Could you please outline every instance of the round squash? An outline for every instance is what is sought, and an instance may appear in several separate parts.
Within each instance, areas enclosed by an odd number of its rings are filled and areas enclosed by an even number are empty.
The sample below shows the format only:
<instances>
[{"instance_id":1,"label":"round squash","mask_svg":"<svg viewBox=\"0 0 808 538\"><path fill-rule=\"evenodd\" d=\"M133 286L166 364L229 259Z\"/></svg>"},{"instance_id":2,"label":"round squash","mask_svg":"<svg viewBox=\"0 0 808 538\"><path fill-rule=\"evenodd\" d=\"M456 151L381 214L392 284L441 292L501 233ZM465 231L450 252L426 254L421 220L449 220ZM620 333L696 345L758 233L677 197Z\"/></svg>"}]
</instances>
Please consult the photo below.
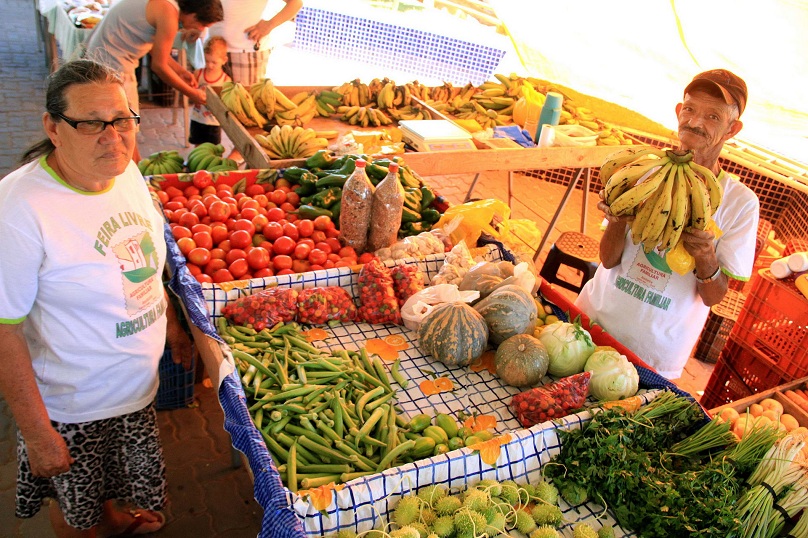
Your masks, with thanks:
<instances>
[{"instance_id":1,"label":"round squash","mask_svg":"<svg viewBox=\"0 0 808 538\"><path fill-rule=\"evenodd\" d=\"M537 307L531 295L522 288L515 285L505 285L497 288L484 299L478 302L474 307L484 318L489 330L489 338L492 344L498 345L510 337L519 334L532 333L537 319Z\"/></svg>"},{"instance_id":2,"label":"round squash","mask_svg":"<svg viewBox=\"0 0 808 538\"><path fill-rule=\"evenodd\" d=\"M486 297L492 292L503 282L503 278L500 276L492 274L478 273L467 273L458 287L460 291L469 290L474 290L479 291L480 295L479 299L482 299Z\"/></svg>"},{"instance_id":3,"label":"round squash","mask_svg":"<svg viewBox=\"0 0 808 538\"><path fill-rule=\"evenodd\" d=\"M418 331L419 346L424 353L432 355L435 359L449 366L466 366L481 356L487 347L488 329L485 320L481 315L465 302L443 303L435 307L423 320Z\"/></svg>"},{"instance_id":4,"label":"round squash","mask_svg":"<svg viewBox=\"0 0 808 538\"><path fill-rule=\"evenodd\" d=\"M528 334L518 334L507 339L498 346L495 356L495 364L497 373L502 380L509 385L517 387L529 386L537 383L546 375L549 364L549 356L543 344L536 338Z\"/></svg>"}]
</instances>

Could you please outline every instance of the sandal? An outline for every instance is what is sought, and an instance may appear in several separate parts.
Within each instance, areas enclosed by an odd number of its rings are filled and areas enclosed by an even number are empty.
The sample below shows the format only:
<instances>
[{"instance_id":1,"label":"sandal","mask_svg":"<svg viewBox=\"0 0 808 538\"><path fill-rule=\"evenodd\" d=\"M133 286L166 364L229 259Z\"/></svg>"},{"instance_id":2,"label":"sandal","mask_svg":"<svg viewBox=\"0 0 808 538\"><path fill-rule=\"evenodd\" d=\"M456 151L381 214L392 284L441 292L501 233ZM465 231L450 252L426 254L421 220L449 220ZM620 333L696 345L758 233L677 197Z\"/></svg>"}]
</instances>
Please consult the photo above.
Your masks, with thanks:
<instances>
[{"instance_id":1,"label":"sandal","mask_svg":"<svg viewBox=\"0 0 808 538\"><path fill-rule=\"evenodd\" d=\"M135 520L121 533L114 536L119 537L125 537L141 535L153 533L159 531L165 524L166 520L165 516L161 511L157 511L136 509L137 510L128 510L128 514ZM143 513L148 513L155 517L156 521L148 521L143 518ZM158 527L147 530L141 527L144 525L151 525L154 524L159 524Z\"/></svg>"}]
</instances>

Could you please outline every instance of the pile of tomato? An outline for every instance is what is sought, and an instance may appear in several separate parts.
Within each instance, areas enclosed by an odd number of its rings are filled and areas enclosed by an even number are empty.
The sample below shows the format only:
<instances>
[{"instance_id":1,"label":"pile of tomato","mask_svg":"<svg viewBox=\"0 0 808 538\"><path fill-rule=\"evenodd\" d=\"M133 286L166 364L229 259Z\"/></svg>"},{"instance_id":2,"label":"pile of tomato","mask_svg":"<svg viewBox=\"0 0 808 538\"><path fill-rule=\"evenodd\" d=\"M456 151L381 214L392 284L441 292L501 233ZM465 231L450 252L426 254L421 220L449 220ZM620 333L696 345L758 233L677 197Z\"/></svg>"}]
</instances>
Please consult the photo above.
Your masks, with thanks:
<instances>
[{"instance_id":1,"label":"pile of tomato","mask_svg":"<svg viewBox=\"0 0 808 538\"><path fill-rule=\"evenodd\" d=\"M350 247L343 246L339 239L339 231L328 216L319 216L314 219L300 219L296 213L300 198L288 181L280 177L274 183L254 184L247 187L244 192L234 193L230 184L214 182L209 172L199 171L184 189L171 186L155 191L163 205L173 236L186 259L189 271L200 282L217 283L357 265L366 261Z\"/></svg>"}]
</instances>

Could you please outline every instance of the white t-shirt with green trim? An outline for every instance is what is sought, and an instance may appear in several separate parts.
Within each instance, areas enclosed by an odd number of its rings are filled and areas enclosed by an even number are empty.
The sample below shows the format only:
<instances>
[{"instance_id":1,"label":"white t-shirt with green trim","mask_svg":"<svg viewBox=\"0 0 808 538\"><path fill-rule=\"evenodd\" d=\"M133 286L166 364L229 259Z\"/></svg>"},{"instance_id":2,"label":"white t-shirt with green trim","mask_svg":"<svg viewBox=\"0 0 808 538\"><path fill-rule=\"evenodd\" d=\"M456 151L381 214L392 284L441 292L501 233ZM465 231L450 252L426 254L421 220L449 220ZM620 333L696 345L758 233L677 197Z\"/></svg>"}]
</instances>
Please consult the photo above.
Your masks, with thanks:
<instances>
[{"instance_id":1,"label":"white t-shirt with green trim","mask_svg":"<svg viewBox=\"0 0 808 538\"><path fill-rule=\"evenodd\" d=\"M574 304L624 345L666 378L674 379L679 377L702 331L710 310L698 296L696 276L692 274L680 275L669 268L664 256L656 251L646 255L640 245L633 245L628 229L626 244L619 265L611 269L599 266L594 276L584 287ZM716 253L722 271L733 279L748 280L752 273L759 215L759 202L755 193L736 178L722 171L719 180L724 189L723 202L713 217L722 234L716 241Z\"/></svg>"},{"instance_id":2,"label":"white t-shirt with green trim","mask_svg":"<svg viewBox=\"0 0 808 538\"><path fill-rule=\"evenodd\" d=\"M166 254L162 218L156 209L136 165L132 162L106 191L91 193L75 190L58 178L43 158L19 168L0 181L0 323L22 323L38 385L52 421L71 423L93 421L139 411L153 401L158 385L158 365L165 346L166 306L162 277Z\"/></svg>"}]
</instances>

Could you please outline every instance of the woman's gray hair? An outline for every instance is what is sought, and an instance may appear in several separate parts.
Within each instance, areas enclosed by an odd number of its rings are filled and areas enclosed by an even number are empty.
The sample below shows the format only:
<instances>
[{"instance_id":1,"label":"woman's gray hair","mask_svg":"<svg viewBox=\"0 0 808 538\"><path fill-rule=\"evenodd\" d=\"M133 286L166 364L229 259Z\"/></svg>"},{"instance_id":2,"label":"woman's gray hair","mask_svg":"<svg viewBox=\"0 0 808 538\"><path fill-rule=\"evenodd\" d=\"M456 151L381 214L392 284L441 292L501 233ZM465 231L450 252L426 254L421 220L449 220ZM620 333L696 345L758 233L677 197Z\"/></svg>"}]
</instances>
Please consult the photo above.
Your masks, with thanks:
<instances>
[{"instance_id":1,"label":"woman's gray hair","mask_svg":"<svg viewBox=\"0 0 808 538\"><path fill-rule=\"evenodd\" d=\"M123 79L117 71L103 64L88 59L80 59L65 63L49 76L46 92L46 101L45 108L55 121L61 121L57 114L62 114L67 109L68 105L65 95L68 88L74 85L90 84L97 83L123 84ZM24 152L19 160L19 165L25 164L51 152L56 149L50 139L46 138L32 145Z\"/></svg>"}]
</instances>

